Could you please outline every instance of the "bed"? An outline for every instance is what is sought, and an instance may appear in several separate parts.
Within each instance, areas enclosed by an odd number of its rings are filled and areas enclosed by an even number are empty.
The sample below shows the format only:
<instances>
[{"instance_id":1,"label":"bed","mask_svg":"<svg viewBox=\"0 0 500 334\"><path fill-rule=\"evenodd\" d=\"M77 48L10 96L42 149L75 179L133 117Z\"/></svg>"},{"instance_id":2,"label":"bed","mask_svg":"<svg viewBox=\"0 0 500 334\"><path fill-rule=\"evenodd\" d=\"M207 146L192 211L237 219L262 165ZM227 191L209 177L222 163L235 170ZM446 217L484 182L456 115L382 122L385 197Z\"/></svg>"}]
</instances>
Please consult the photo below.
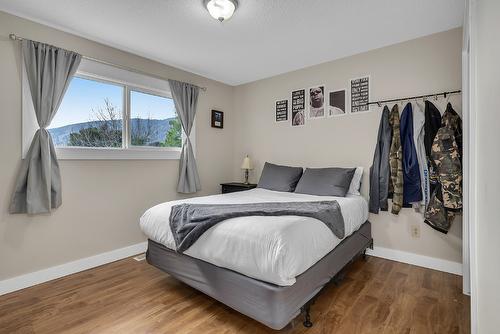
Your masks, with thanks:
<instances>
[{"instance_id":1,"label":"bed","mask_svg":"<svg viewBox=\"0 0 500 334\"><path fill-rule=\"evenodd\" d=\"M140 220L141 228L148 238L147 262L236 310L274 329L282 329L303 310L306 314L305 325L310 325L308 307L311 301L323 287L350 262L372 244L371 226L368 220L368 208L366 200L362 196L350 195L343 197L317 196L257 188L252 190L227 194L199 197L162 203L146 211ZM189 248L183 253L178 253L169 223L169 217L172 206L182 203L209 204L232 204L323 201L336 200L339 204L344 218L345 236L341 241L321 222L314 218L294 216L262 217L241 217L228 219L210 228Z\"/></svg>"}]
</instances>

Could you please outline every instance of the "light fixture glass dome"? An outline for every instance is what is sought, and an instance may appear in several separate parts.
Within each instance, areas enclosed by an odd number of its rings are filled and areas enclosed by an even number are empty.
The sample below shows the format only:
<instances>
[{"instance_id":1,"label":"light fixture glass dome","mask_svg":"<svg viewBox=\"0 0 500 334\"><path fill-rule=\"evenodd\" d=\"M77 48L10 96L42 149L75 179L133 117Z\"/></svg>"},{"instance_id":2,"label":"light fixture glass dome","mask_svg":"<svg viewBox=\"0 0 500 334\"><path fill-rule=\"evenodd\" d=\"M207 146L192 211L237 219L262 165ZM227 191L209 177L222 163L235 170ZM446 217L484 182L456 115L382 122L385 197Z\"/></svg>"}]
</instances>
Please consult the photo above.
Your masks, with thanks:
<instances>
[{"instance_id":1,"label":"light fixture glass dome","mask_svg":"<svg viewBox=\"0 0 500 334\"><path fill-rule=\"evenodd\" d=\"M236 0L205 0L205 5L208 11L212 17L222 22L232 17L233 14L236 9L238 4Z\"/></svg>"}]
</instances>

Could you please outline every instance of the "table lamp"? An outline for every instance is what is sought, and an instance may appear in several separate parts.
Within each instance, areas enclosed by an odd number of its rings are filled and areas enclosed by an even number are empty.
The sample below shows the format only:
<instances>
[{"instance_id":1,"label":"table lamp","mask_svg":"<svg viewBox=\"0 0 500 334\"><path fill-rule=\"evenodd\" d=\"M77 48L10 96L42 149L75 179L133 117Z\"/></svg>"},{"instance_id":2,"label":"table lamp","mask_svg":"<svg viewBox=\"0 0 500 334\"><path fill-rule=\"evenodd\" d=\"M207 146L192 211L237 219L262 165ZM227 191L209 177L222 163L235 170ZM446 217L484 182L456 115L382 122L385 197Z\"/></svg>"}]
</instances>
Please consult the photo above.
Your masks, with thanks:
<instances>
[{"instance_id":1,"label":"table lamp","mask_svg":"<svg viewBox=\"0 0 500 334\"><path fill-rule=\"evenodd\" d=\"M241 166L241 169L245 171L245 180L244 184L249 184L248 180L249 174L249 170L252 170L253 168L251 161L248 155L244 158L244 159Z\"/></svg>"}]
</instances>

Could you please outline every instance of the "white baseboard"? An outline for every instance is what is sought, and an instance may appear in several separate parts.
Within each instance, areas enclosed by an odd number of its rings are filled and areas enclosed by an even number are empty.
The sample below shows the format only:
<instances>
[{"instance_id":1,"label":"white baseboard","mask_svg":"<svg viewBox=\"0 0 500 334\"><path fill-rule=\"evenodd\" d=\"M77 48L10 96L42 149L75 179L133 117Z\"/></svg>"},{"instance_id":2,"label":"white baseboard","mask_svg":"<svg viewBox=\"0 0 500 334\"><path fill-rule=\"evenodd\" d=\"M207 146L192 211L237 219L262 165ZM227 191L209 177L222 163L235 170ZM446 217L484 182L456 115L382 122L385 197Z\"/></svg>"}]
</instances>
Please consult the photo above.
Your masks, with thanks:
<instances>
[{"instance_id":1,"label":"white baseboard","mask_svg":"<svg viewBox=\"0 0 500 334\"><path fill-rule=\"evenodd\" d=\"M45 282L99 266L145 252L147 248L147 242L143 242L137 244L96 255L38 271L0 281L0 295L6 294L12 292Z\"/></svg>"},{"instance_id":2,"label":"white baseboard","mask_svg":"<svg viewBox=\"0 0 500 334\"><path fill-rule=\"evenodd\" d=\"M462 276L462 264L457 262L450 261L426 256L397 250L380 247L374 247L374 250L367 249L367 254L373 256L391 260L427 268L445 272L454 274Z\"/></svg>"},{"instance_id":3,"label":"white baseboard","mask_svg":"<svg viewBox=\"0 0 500 334\"><path fill-rule=\"evenodd\" d=\"M145 252L147 248L147 242L143 242L137 244L104 253L60 265L23 275L0 281L0 295L6 294L12 292L62 277L99 266ZM367 249L367 254L373 256L410 264L454 274L462 275L462 264L455 262L430 257L402 251L379 247L375 247L374 250Z\"/></svg>"}]
</instances>

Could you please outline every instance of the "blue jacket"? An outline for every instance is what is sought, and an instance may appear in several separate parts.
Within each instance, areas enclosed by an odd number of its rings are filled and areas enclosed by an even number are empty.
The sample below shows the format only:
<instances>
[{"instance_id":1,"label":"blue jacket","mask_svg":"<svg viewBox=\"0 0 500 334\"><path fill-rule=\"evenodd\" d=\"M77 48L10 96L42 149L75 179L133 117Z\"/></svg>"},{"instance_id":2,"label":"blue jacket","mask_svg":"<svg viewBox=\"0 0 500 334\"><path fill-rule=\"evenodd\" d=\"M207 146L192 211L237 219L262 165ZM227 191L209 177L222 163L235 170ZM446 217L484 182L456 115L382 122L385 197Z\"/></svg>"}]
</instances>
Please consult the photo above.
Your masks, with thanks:
<instances>
[{"instance_id":1,"label":"blue jacket","mask_svg":"<svg viewBox=\"0 0 500 334\"><path fill-rule=\"evenodd\" d=\"M420 172L415 145L413 138L413 112L411 103L407 103L402 113L401 117L400 132L403 155L402 163L403 171L403 205L408 206L414 202L420 202L422 199Z\"/></svg>"}]
</instances>

